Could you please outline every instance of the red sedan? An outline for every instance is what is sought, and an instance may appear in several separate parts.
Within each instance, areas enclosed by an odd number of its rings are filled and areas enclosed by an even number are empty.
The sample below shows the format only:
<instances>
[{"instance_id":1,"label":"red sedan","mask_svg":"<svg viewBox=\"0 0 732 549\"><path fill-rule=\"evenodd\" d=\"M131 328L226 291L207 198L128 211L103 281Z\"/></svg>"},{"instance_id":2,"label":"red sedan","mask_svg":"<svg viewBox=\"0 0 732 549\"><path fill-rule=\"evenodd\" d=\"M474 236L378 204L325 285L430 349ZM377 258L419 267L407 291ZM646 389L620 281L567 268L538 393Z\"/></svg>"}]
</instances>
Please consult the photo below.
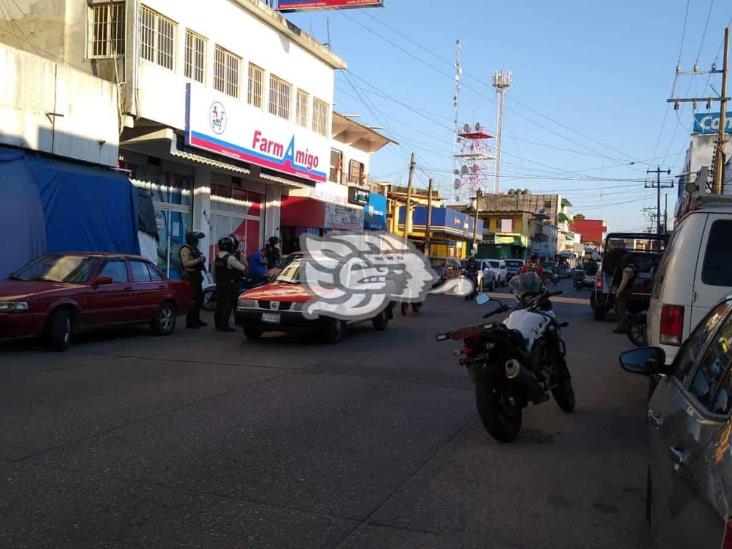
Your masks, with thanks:
<instances>
[{"instance_id":1,"label":"red sedan","mask_svg":"<svg viewBox=\"0 0 732 549\"><path fill-rule=\"evenodd\" d=\"M89 253L43 255L10 275L8 280L0 282L0 338L46 335L53 350L62 351L69 348L73 333L86 328L131 323L149 323L153 332L159 335L169 335L175 328L177 314L184 313L192 306L190 286L187 282L167 280L156 267L144 257L115 254Z\"/></svg>"}]
</instances>

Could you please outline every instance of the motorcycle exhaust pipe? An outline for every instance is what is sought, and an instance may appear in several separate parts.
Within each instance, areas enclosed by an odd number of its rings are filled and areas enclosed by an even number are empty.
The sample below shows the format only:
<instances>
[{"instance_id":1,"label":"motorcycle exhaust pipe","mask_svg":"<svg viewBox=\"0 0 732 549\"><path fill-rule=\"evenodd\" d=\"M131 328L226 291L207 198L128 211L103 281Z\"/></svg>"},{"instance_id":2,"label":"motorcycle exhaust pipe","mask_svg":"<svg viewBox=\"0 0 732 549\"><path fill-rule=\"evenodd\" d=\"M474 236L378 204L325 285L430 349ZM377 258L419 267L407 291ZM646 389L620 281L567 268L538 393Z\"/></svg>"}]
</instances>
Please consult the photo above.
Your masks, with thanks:
<instances>
[{"instance_id":1,"label":"motorcycle exhaust pipe","mask_svg":"<svg viewBox=\"0 0 732 549\"><path fill-rule=\"evenodd\" d=\"M505 375L507 380L514 382L520 383L526 390L528 398L535 404L545 401L548 397L539 383L529 370L521 366L520 362L515 359L509 359L505 365Z\"/></svg>"}]
</instances>

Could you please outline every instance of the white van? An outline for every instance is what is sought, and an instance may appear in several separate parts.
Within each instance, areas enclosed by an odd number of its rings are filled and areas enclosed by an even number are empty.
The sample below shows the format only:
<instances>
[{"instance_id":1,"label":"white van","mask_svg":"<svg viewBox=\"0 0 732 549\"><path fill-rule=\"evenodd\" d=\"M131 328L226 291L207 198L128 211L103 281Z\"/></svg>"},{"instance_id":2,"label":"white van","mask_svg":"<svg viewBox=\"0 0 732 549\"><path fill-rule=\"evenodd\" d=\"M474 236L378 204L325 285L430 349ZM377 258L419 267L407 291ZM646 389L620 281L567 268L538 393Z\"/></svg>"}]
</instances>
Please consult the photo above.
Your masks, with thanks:
<instances>
[{"instance_id":1,"label":"white van","mask_svg":"<svg viewBox=\"0 0 732 549\"><path fill-rule=\"evenodd\" d=\"M732 292L732 197L715 195L701 197L677 226L670 240L657 272L648 314L647 335L650 346L662 347L665 351L668 364L673 361L681 344L716 303Z\"/></svg>"}]
</instances>

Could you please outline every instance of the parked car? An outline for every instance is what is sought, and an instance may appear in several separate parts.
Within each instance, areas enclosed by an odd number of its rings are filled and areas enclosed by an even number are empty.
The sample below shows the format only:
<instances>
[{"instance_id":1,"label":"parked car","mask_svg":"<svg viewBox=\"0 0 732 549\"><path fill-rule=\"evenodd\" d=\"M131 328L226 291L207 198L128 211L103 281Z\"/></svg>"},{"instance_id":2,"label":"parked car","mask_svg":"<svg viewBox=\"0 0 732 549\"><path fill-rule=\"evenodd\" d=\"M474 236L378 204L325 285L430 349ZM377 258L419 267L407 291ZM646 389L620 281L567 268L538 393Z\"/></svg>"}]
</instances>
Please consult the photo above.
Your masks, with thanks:
<instances>
[{"instance_id":1,"label":"parked car","mask_svg":"<svg viewBox=\"0 0 732 549\"><path fill-rule=\"evenodd\" d=\"M458 259L450 257L428 257L432 268L439 277L438 281L433 285L436 287L440 285L449 279L456 278L462 275L463 271L461 263Z\"/></svg>"},{"instance_id":2,"label":"parked car","mask_svg":"<svg viewBox=\"0 0 732 549\"><path fill-rule=\"evenodd\" d=\"M478 291L493 291L497 286L497 275L490 266L488 262L490 260L482 259L477 259L478 269ZM462 260L461 265L464 272L467 267L468 260Z\"/></svg>"},{"instance_id":3,"label":"parked car","mask_svg":"<svg viewBox=\"0 0 732 549\"><path fill-rule=\"evenodd\" d=\"M648 309L650 302L653 281L653 277L660 261L667 242L667 236L648 233L612 233L607 235L604 245L604 249L602 265L595 278L595 288L590 297L590 302L595 320L600 321L604 320L608 312L615 307L615 295L621 276L623 262L627 254L631 255L637 267L637 275L632 285L628 299L628 311L633 315Z\"/></svg>"},{"instance_id":4,"label":"parked car","mask_svg":"<svg viewBox=\"0 0 732 549\"><path fill-rule=\"evenodd\" d=\"M36 259L10 275L8 280L0 282L0 337L47 336L52 350L61 351L68 349L76 331L117 324L134 323L149 323L153 332L160 335L168 335L174 331L177 314L186 313L191 305L190 283L169 280L151 263L143 257L129 255L69 253L46 255Z\"/></svg>"},{"instance_id":5,"label":"parked car","mask_svg":"<svg viewBox=\"0 0 732 549\"><path fill-rule=\"evenodd\" d=\"M673 360L679 347L717 301L732 292L732 198L718 196L703 199L681 220L673 234L665 254L659 265L647 316L647 338L650 345L664 348L668 362Z\"/></svg>"},{"instance_id":6,"label":"parked car","mask_svg":"<svg viewBox=\"0 0 732 549\"><path fill-rule=\"evenodd\" d=\"M312 295L301 281L301 269L304 259L300 257L292 260L282 271L274 282L244 292L238 299L236 315L236 323L242 328L246 339L257 340L265 333L274 331L291 333L306 332L314 332L320 334L328 343L338 343L345 335L349 321L321 315L316 319L306 318L303 313L304 304L313 299ZM378 331L385 330L392 315L393 303L387 308L368 320L372 322L374 329ZM334 261L333 270L338 269L338 264Z\"/></svg>"},{"instance_id":7,"label":"parked car","mask_svg":"<svg viewBox=\"0 0 732 549\"><path fill-rule=\"evenodd\" d=\"M508 270L506 262L507 261L495 259L488 259L486 261L490 269L493 273L494 277L497 286L503 286L507 285L509 279L508 274Z\"/></svg>"},{"instance_id":8,"label":"parked car","mask_svg":"<svg viewBox=\"0 0 732 549\"><path fill-rule=\"evenodd\" d=\"M520 273L525 264L525 260L515 259L508 259L505 260L507 272L507 276L508 280L509 280Z\"/></svg>"},{"instance_id":9,"label":"parked car","mask_svg":"<svg viewBox=\"0 0 732 549\"><path fill-rule=\"evenodd\" d=\"M656 377L660 380L650 396L647 414L648 422L649 458L646 487L647 491L646 506L647 517L650 521L654 547L670 548L709 547L728 547L732 532L732 455L730 447L732 400L732 295L708 313L682 346L669 367L662 347L646 347L624 353L620 358L622 367L629 372Z\"/></svg>"}]
</instances>

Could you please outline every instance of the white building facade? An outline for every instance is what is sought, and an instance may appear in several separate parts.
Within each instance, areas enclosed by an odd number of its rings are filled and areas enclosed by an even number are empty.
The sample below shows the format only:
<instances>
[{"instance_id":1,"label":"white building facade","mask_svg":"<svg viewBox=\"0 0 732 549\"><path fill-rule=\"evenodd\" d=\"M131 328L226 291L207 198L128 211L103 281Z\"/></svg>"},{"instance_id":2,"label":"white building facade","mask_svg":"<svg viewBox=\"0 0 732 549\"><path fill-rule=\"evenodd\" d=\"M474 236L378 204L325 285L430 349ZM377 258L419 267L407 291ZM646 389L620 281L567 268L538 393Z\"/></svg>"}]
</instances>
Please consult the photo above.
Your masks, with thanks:
<instances>
[{"instance_id":1,"label":"white building facade","mask_svg":"<svg viewBox=\"0 0 732 549\"><path fill-rule=\"evenodd\" d=\"M114 108L114 117L97 116L77 103L89 93L79 94L73 107L85 121L75 121L73 128L86 128L91 142L105 141L98 159L87 156L79 159L110 165L118 142L119 168L128 170L133 183L153 195L159 235L158 264L173 277L180 273L177 251L188 229L206 232L210 253L219 237L234 231L242 241L242 252L251 252L268 237L280 234L280 202L293 189L309 189L329 178L335 71L347 67L341 59L258 0L208 0L204 3L175 0L127 0L119 2L68 0L17 0L10 21L0 21L0 42L56 60L108 83L107 96ZM27 82L28 91L48 84L49 73Z\"/></svg>"}]
</instances>

